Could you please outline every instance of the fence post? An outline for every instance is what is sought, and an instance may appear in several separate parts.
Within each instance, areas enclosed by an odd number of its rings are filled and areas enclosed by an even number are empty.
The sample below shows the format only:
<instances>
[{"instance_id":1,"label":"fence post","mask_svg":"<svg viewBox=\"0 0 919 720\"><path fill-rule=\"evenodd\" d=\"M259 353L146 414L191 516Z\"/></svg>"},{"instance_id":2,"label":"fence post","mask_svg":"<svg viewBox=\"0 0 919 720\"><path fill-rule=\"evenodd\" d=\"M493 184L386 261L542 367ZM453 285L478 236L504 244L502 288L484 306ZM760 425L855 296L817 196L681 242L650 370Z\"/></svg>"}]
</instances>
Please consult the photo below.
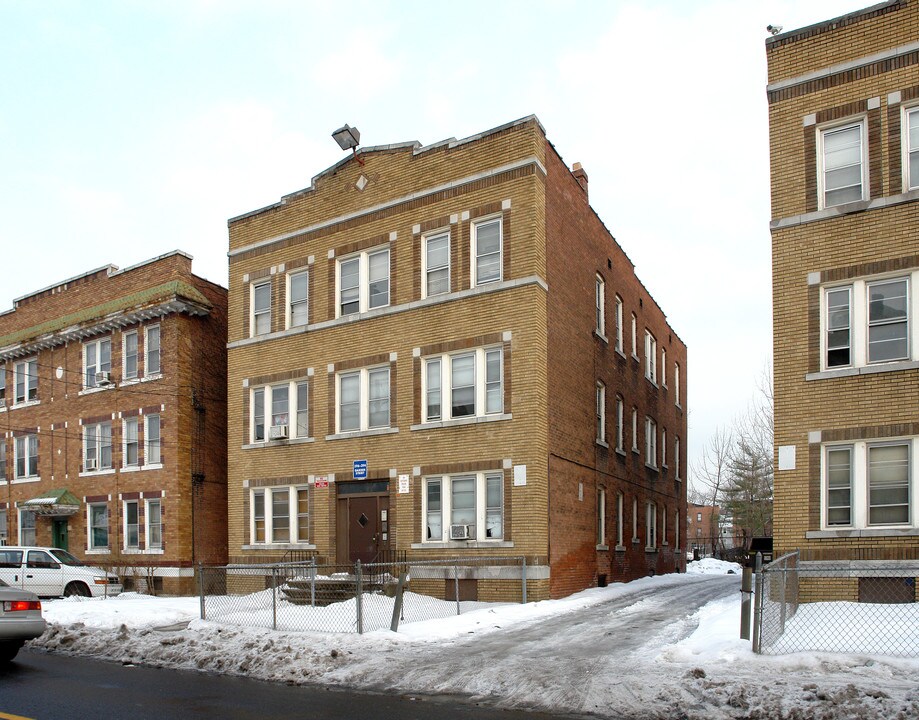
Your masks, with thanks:
<instances>
[{"instance_id":1,"label":"fence post","mask_svg":"<svg viewBox=\"0 0 919 720\"><path fill-rule=\"evenodd\" d=\"M316 572L316 558L311 558L310 572L311 602L311 606L315 607L315 594Z\"/></svg>"},{"instance_id":2,"label":"fence post","mask_svg":"<svg viewBox=\"0 0 919 720\"><path fill-rule=\"evenodd\" d=\"M356 560L355 567L356 585L355 583L356 598L357 630L359 635L363 633L362 602L362 571L361 560Z\"/></svg>"},{"instance_id":3,"label":"fence post","mask_svg":"<svg viewBox=\"0 0 919 720\"><path fill-rule=\"evenodd\" d=\"M752 568L746 565L742 572L742 584L741 591L742 595L741 604L741 618L740 639L750 640L750 634L751 594L753 589L752 574Z\"/></svg>"},{"instance_id":4,"label":"fence post","mask_svg":"<svg viewBox=\"0 0 919 720\"><path fill-rule=\"evenodd\" d=\"M765 585L765 579L762 564L762 554L758 551L755 557L755 571L756 577L755 598L754 619L752 645L753 652L758 654L761 653L761 632L763 605L764 600L763 596Z\"/></svg>"},{"instance_id":5,"label":"fence post","mask_svg":"<svg viewBox=\"0 0 919 720\"><path fill-rule=\"evenodd\" d=\"M277 568L272 566L272 610L273 620L272 629L277 631Z\"/></svg>"},{"instance_id":6,"label":"fence post","mask_svg":"<svg viewBox=\"0 0 919 720\"><path fill-rule=\"evenodd\" d=\"M200 607L200 618L205 621L206 618L205 591L204 584L203 565L199 562L198 569L198 576Z\"/></svg>"},{"instance_id":7,"label":"fence post","mask_svg":"<svg viewBox=\"0 0 919 720\"><path fill-rule=\"evenodd\" d=\"M524 555L522 558L521 574L522 572L522 604L527 604L527 569L526 558Z\"/></svg>"},{"instance_id":8,"label":"fence post","mask_svg":"<svg viewBox=\"0 0 919 720\"><path fill-rule=\"evenodd\" d=\"M403 596L404 586L406 582L406 571L403 569L400 573L394 604L391 622L391 632L397 632L402 611L403 603Z\"/></svg>"},{"instance_id":9,"label":"fence post","mask_svg":"<svg viewBox=\"0 0 919 720\"><path fill-rule=\"evenodd\" d=\"M460 608L459 591L458 564L455 561L454 566L454 577L456 609L456 614L459 615L461 614Z\"/></svg>"},{"instance_id":10,"label":"fence post","mask_svg":"<svg viewBox=\"0 0 919 720\"><path fill-rule=\"evenodd\" d=\"M786 587L787 581L787 559L781 568L781 590L780 613L780 620L779 635L784 634L787 609Z\"/></svg>"}]
</instances>

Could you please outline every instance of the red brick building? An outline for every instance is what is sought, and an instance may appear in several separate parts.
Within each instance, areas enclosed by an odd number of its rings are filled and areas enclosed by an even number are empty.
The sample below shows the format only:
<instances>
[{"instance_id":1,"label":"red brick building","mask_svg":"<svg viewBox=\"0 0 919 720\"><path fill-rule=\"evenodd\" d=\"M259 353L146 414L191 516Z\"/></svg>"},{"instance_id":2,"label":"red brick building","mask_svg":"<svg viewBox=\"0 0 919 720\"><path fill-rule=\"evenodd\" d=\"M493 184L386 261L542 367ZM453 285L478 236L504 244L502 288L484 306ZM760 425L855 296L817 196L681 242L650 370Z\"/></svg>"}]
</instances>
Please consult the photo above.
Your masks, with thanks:
<instances>
[{"instance_id":1,"label":"red brick building","mask_svg":"<svg viewBox=\"0 0 919 720\"><path fill-rule=\"evenodd\" d=\"M365 148L316 176L311 185L270 206L230 219L229 426L229 530L231 555L252 560L306 549L331 562L371 561L395 550L411 558L526 556L530 598L563 596L589 586L682 568L685 530L686 349L621 248L588 203L587 175L579 165L569 169L532 115L459 141L451 139L423 147L415 142ZM471 570L464 592L484 600L508 595L507 567Z\"/></svg>"},{"instance_id":2,"label":"red brick building","mask_svg":"<svg viewBox=\"0 0 919 720\"><path fill-rule=\"evenodd\" d=\"M14 308L0 315L0 543L58 546L93 564L119 569L128 587L153 587L170 593L190 590L195 562L221 562L226 560L226 290L191 273L191 257L178 251L120 270L114 266L96 269L14 300Z\"/></svg>"}]
</instances>

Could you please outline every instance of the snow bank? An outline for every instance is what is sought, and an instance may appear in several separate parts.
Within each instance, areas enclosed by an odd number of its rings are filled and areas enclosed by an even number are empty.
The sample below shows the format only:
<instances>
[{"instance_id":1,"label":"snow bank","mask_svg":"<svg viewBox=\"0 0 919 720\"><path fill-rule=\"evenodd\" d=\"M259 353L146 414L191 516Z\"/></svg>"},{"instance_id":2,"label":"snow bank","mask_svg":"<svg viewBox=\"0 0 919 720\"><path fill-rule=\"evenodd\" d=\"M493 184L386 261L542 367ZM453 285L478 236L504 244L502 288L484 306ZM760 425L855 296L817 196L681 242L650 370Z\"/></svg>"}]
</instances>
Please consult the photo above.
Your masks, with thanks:
<instances>
[{"instance_id":1,"label":"snow bank","mask_svg":"<svg viewBox=\"0 0 919 720\"><path fill-rule=\"evenodd\" d=\"M703 558L697 561L687 563L686 573L691 574L713 574L717 575L732 574L741 574L743 569L740 564L733 562L729 562L713 558Z\"/></svg>"}]
</instances>

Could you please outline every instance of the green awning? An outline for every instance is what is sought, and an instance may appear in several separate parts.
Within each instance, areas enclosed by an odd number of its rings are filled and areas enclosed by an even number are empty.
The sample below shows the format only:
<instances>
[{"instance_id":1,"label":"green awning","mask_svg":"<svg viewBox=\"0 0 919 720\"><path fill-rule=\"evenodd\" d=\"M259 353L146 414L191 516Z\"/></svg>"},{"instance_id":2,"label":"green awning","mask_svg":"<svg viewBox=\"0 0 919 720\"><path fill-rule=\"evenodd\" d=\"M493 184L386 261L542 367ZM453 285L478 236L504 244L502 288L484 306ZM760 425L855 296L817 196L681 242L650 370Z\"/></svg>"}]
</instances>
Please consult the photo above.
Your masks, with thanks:
<instances>
[{"instance_id":1,"label":"green awning","mask_svg":"<svg viewBox=\"0 0 919 720\"><path fill-rule=\"evenodd\" d=\"M36 497L19 504L19 508L29 510L39 515L50 516L64 516L76 514L80 508L80 500L65 488L61 488L48 491Z\"/></svg>"}]
</instances>

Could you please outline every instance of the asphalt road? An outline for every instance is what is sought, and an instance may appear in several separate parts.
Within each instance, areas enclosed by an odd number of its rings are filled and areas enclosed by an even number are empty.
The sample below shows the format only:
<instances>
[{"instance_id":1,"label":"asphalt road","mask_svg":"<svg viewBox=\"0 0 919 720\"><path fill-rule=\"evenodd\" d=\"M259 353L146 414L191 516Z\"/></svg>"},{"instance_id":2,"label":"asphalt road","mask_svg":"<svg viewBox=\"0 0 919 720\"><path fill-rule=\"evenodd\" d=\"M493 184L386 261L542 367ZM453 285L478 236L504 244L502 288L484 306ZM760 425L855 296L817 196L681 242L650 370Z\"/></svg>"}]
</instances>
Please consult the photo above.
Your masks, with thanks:
<instances>
[{"instance_id":1,"label":"asphalt road","mask_svg":"<svg viewBox=\"0 0 919 720\"><path fill-rule=\"evenodd\" d=\"M258 718L312 720L343 720L393 718L408 720L545 720L556 716L518 711L506 711L445 698L423 698L409 695L361 693L312 687L278 685L237 677L210 675L194 672L128 666L83 658L23 650L11 665L0 670L0 720L63 720L91 718L142 720L167 720L193 718L221 720L246 720Z\"/></svg>"}]
</instances>

